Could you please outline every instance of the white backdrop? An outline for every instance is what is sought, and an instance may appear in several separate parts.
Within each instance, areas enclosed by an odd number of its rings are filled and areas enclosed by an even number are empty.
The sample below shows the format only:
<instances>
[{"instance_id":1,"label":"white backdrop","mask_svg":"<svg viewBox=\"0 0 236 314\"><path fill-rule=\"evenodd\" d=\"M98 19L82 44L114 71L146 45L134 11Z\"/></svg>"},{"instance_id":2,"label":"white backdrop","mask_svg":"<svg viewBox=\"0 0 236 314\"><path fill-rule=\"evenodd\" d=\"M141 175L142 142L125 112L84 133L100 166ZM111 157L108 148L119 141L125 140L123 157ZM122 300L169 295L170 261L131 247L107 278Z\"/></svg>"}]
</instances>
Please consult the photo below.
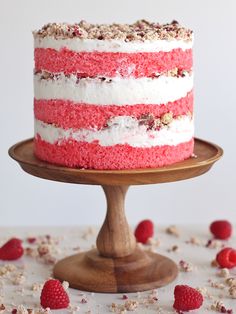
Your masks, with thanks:
<instances>
[{"instance_id":1,"label":"white backdrop","mask_svg":"<svg viewBox=\"0 0 236 314\"><path fill-rule=\"evenodd\" d=\"M85 19L91 22L132 22L141 18L164 22L174 19L191 28L195 31L194 61L195 65L195 109L196 135L219 144L225 149L225 156L208 174L191 180L168 184L132 187L129 191L126 204L128 219L133 224L146 217L153 219L156 223L165 222L170 223L187 222L185 223L208 222L217 218L225 218L236 221L235 134L236 98L235 94L236 52L235 22L236 12L236 0L190 0L118 0L102 0L98 1L86 0L42 0L38 1L26 0L0 0L0 89L1 93L0 110L0 131L1 136L0 155L0 225L28 225L101 224L105 213L105 199L100 187L92 186L79 186L47 181L33 177L23 172L15 162L8 157L7 150L14 142L33 136L33 89L32 84L33 62L33 41L31 30L36 29L48 22L59 21L73 22Z\"/></svg>"}]
</instances>

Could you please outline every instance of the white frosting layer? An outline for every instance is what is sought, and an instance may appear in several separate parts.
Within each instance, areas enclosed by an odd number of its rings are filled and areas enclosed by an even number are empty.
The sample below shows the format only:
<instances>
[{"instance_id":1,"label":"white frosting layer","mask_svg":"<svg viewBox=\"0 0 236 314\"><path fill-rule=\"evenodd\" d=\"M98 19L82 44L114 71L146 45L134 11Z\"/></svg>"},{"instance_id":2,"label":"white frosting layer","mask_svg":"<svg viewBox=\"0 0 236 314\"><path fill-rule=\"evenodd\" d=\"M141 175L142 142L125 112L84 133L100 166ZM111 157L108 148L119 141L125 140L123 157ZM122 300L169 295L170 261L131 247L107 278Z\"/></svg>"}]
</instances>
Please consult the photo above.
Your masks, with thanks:
<instances>
[{"instance_id":1,"label":"white frosting layer","mask_svg":"<svg viewBox=\"0 0 236 314\"><path fill-rule=\"evenodd\" d=\"M101 146L110 146L118 144L128 144L134 147L147 147L169 145L177 145L181 143L188 142L194 136L194 127L193 120L188 116L183 116L179 119L175 119L167 126L158 131L154 130L147 130L144 125L139 125L137 120L129 116L120 116L112 119L107 128L99 131L95 130L79 129L80 130L66 129L68 130L37 120L35 120L35 136L39 135L45 141L52 144L57 143L60 145L60 142L66 140L73 139L79 142L89 142L98 141Z\"/></svg>"},{"instance_id":2,"label":"white frosting layer","mask_svg":"<svg viewBox=\"0 0 236 314\"><path fill-rule=\"evenodd\" d=\"M167 52L177 48L181 48L182 50L191 49L193 44L193 41L188 42L181 40L156 40L154 41L146 40L143 42L135 41L127 42L119 40L109 40L87 39L74 38L62 39L55 39L54 37L48 36L42 38L38 36L35 36L34 44L35 48L51 48L57 50L64 48L74 51L79 52L90 52L94 51L105 52L156 52L164 51Z\"/></svg>"},{"instance_id":3,"label":"white frosting layer","mask_svg":"<svg viewBox=\"0 0 236 314\"><path fill-rule=\"evenodd\" d=\"M109 105L113 104L118 105L151 104L164 104L168 102L172 102L186 96L188 92L192 90L193 86L193 76L177 77L173 77L161 76L155 79L149 78L120 78L118 77L112 78L111 82L103 81L96 79L88 78L80 79L77 84L77 77L73 76L67 77L62 74L56 79L45 80L40 78L40 74L34 75L34 91L36 99L59 99L70 100L79 103L85 103L97 105Z\"/></svg>"}]
</instances>

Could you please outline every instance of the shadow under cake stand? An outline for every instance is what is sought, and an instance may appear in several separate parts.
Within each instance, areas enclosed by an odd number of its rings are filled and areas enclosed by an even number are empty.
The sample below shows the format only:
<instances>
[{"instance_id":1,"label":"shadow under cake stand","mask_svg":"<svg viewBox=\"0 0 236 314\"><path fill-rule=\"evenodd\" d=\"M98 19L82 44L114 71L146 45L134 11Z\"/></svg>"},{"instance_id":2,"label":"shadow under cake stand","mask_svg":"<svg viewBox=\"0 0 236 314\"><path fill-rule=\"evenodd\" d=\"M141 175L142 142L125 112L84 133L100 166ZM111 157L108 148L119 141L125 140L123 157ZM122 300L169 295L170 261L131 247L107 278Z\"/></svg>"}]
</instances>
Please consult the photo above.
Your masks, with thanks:
<instances>
[{"instance_id":1,"label":"shadow under cake stand","mask_svg":"<svg viewBox=\"0 0 236 314\"><path fill-rule=\"evenodd\" d=\"M117 292L133 292L147 290L163 286L174 280L178 273L177 266L171 259L156 253L141 250L137 245L135 238L126 220L124 209L124 202L126 193L130 185L139 185L172 182L187 179L201 175L208 171L212 166L222 155L223 151L219 146L199 139L195 139L194 157L184 161L165 167L153 169L127 170L85 170L68 168L54 165L38 160L33 154L33 139L29 139L16 144L9 149L10 156L19 163L23 170L32 175L45 179L69 183L96 185L101 185L105 193L107 204L107 211L105 220L97 238L97 249L95 249L68 257L58 262L54 268L54 276L60 280L68 280L70 287L87 291L116 293Z\"/></svg>"}]
</instances>

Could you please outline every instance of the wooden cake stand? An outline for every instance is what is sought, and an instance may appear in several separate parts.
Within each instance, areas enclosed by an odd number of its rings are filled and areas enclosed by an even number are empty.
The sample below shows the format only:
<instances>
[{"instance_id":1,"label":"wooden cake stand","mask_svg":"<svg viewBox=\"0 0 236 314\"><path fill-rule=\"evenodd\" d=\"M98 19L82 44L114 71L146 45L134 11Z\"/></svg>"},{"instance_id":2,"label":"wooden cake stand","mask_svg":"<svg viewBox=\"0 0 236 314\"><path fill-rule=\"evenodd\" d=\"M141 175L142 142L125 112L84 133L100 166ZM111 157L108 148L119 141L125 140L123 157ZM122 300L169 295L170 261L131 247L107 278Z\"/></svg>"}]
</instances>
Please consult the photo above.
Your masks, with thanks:
<instances>
[{"instance_id":1,"label":"wooden cake stand","mask_svg":"<svg viewBox=\"0 0 236 314\"><path fill-rule=\"evenodd\" d=\"M187 179L206 173L222 155L223 151L219 146L199 139L195 140L195 156L185 161L166 167L154 169L127 170L117 171L106 171L73 169L54 165L38 160L33 153L33 140L29 139L12 146L9 150L10 156L18 162L24 171L32 175L45 179L70 183L80 184L101 185L105 193L107 202L107 212L105 220L97 238L97 249L67 257L56 264L54 268L54 276L60 280L67 280L71 287L82 290L100 292L133 292L146 290L163 286L174 280L178 273L176 264L167 257L151 252L141 250L136 244L135 238L126 220L124 209L125 195L130 185L152 184L177 181Z\"/></svg>"}]
</instances>

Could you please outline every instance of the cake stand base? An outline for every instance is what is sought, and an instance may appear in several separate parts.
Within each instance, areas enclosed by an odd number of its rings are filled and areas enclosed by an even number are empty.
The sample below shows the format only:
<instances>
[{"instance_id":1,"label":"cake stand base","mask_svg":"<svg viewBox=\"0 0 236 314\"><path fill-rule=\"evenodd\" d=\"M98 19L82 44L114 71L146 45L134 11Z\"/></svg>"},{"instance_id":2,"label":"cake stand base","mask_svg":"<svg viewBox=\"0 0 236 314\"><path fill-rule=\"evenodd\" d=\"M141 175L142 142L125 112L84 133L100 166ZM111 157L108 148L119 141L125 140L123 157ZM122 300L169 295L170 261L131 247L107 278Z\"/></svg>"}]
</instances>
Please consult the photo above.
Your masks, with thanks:
<instances>
[{"instance_id":1,"label":"cake stand base","mask_svg":"<svg viewBox=\"0 0 236 314\"><path fill-rule=\"evenodd\" d=\"M145 169L113 171L106 171L74 169L57 166L38 160L33 154L33 140L31 139L19 143L10 148L9 153L12 158L18 161L24 171L41 178L69 183L101 185L105 193L107 204L107 211L105 219L97 238L97 249L65 258L57 263L54 268L54 276L62 281L67 280L71 287L86 291L107 292L133 292L147 290L163 286L174 280L178 272L176 264L168 258L155 253L141 250L137 245L133 232L130 228L126 219L124 207L125 197L129 185L151 184L177 181L187 179L201 175L208 171L217 160L222 156L223 152L219 146L199 139L195 139L194 157L167 167L152 169Z\"/></svg>"},{"instance_id":2,"label":"cake stand base","mask_svg":"<svg viewBox=\"0 0 236 314\"><path fill-rule=\"evenodd\" d=\"M107 292L111 293L134 292L157 288L165 285L174 280L178 274L178 270L176 264L168 258L152 252L145 252L138 248L130 255L122 258L109 258L100 256L96 249L84 253L80 253L66 258L58 262L54 269L54 276L62 281L65 280L69 282L71 287L81 290L99 292Z\"/></svg>"}]
</instances>

